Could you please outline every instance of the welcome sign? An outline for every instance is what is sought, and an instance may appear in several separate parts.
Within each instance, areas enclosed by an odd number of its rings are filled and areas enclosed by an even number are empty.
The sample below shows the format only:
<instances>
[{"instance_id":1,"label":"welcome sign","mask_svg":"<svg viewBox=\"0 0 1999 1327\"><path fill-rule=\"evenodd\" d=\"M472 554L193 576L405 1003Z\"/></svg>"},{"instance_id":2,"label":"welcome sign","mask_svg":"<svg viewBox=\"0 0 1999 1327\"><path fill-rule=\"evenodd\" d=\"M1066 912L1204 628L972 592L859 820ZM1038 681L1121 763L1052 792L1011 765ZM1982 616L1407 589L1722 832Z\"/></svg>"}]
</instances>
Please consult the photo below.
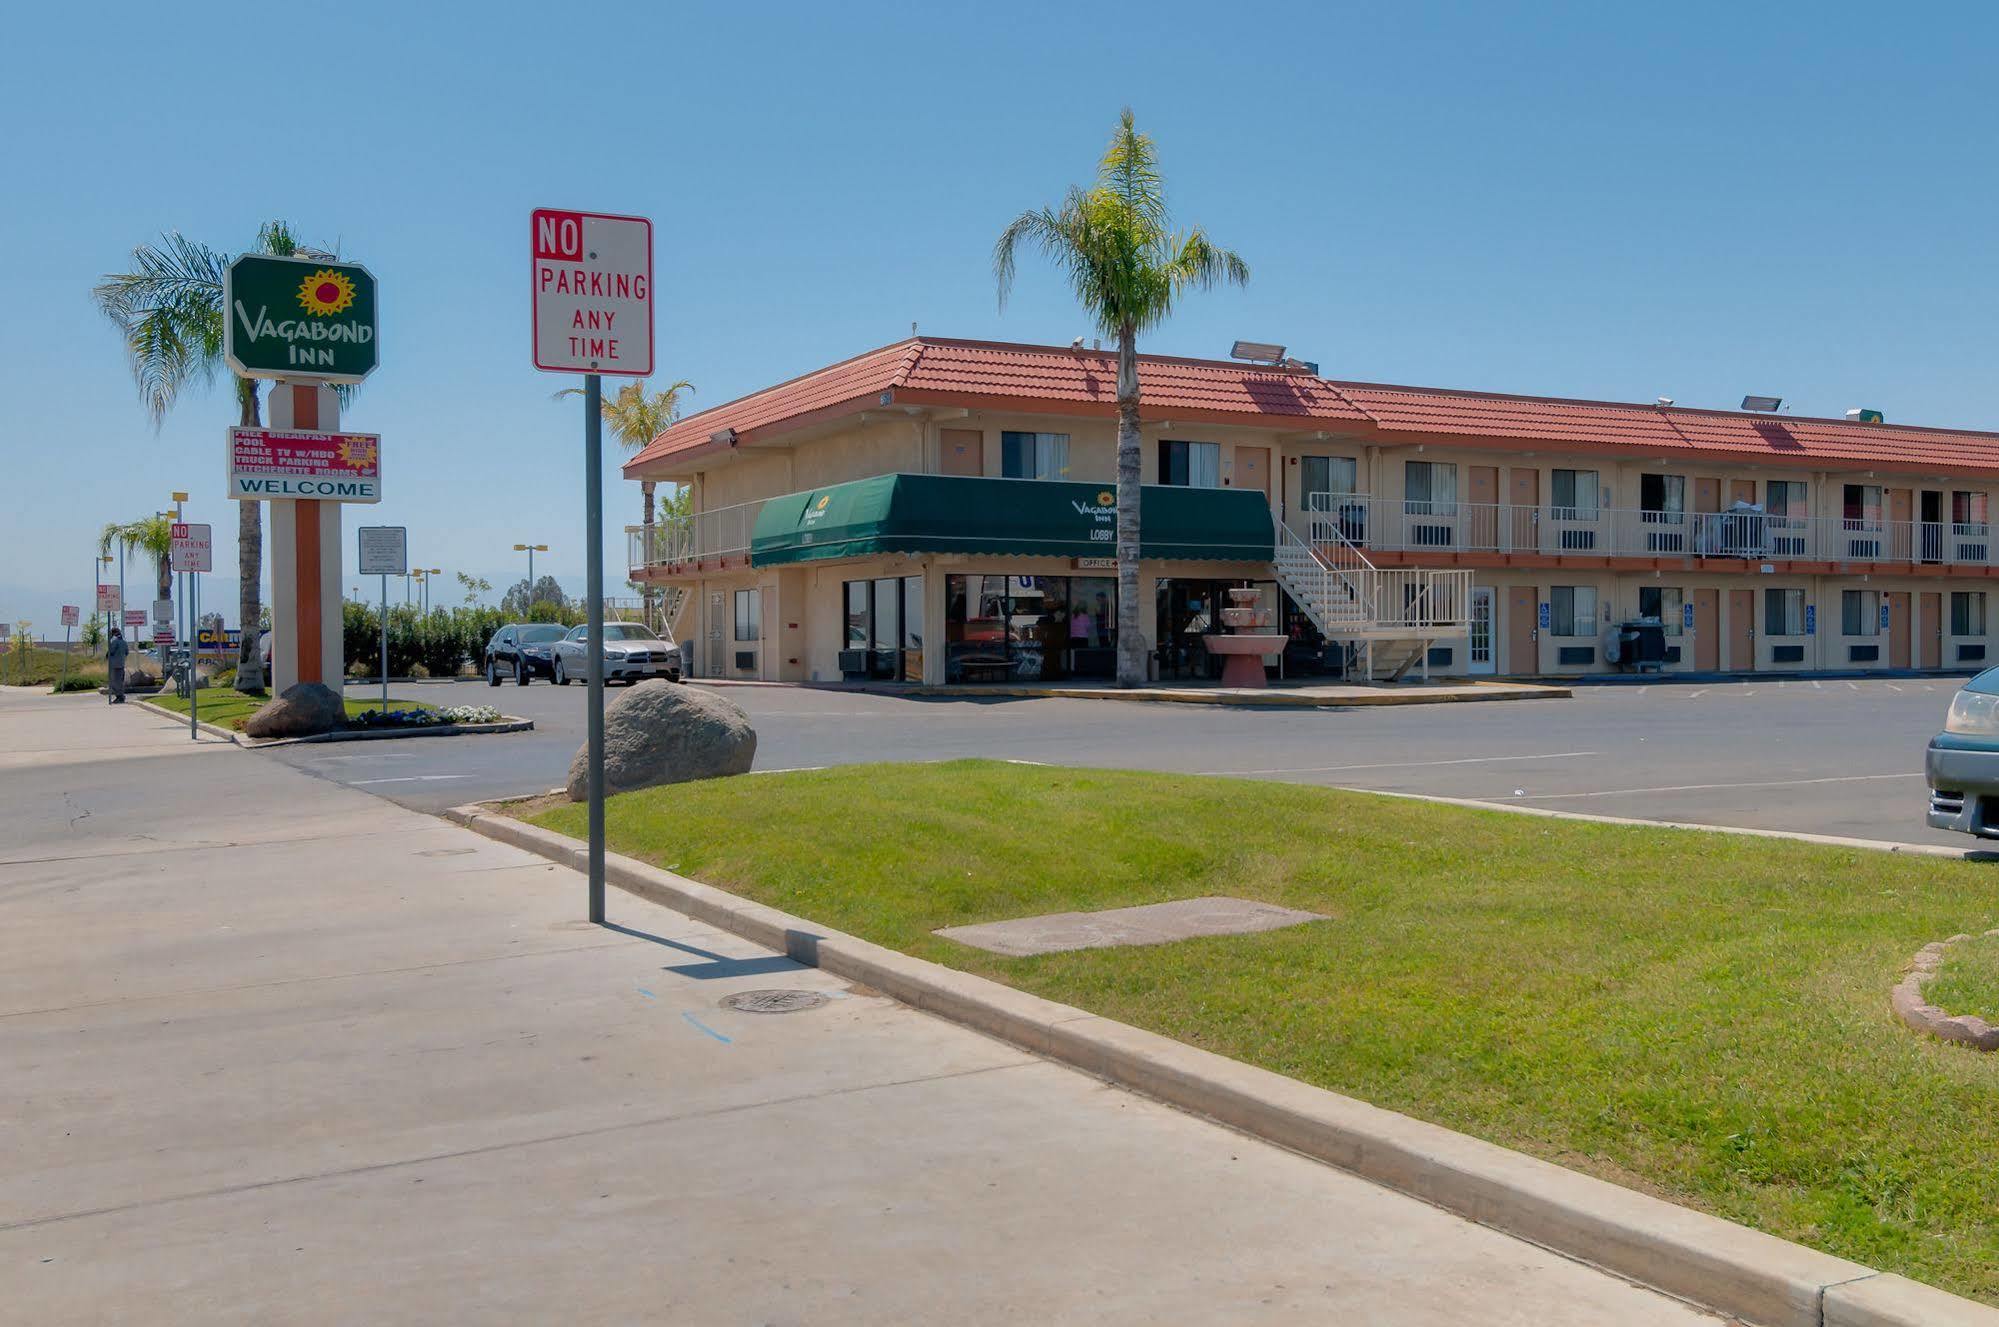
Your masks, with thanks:
<instances>
[{"instance_id":1,"label":"welcome sign","mask_svg":"<svg viewBox=\"0 0 1999 1327\"><path fill-rule=\"evenodd\" d=\"M239 427L230 429L229 497L233 499L315 499L372 504L380 501L380 435L291 431Z\"/></svg>"}]
</instances>

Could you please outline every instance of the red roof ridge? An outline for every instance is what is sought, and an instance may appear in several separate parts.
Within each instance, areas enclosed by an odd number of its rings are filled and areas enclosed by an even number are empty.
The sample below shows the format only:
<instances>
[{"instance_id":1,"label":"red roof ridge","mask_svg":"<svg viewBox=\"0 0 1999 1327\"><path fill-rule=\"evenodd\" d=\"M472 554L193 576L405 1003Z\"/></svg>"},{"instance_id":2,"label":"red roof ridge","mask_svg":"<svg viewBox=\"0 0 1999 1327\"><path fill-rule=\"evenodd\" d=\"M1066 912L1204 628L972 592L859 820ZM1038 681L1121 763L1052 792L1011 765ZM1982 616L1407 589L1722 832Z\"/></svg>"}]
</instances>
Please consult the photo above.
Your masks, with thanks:
<instances>
[{"instance_id":1,"label":"red roof ridge","mask_svg":"<svg viewBox=\"0 0 1999 1327\"><path fill-rule=\"evenodd\" d=\"M818 367L773 384L762 387L674 420L653 439L653 444L665 433L749 401L820 376L832 371L864 360L900 345L915 343L916 338L902 338L858 353L828 365Z\"/></svg>"}]
</instances>

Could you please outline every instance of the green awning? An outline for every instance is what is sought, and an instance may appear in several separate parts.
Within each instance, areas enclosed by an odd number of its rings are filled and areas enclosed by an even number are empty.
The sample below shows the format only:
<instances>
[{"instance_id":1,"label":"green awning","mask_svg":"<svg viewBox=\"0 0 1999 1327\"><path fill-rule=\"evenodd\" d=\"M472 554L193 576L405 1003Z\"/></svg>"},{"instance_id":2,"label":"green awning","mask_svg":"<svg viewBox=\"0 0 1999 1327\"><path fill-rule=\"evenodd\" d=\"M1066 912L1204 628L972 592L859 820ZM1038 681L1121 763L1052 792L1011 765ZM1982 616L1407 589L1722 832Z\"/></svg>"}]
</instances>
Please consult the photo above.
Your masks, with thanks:
<instances>
[{"instance_id":1,"label":"green awning","mask_svg":"<svg viewBox=\"0 0 1999 1327\"><path fill-rule=\"evenodd\" d=\"M752 536L751 565L761 566L892 553L950 553L1077 558L1114 556L1115 486L1083 483L894 473L773 498L761 507ZM1204 559L1267 562L1273 557L1273 528L1267 499L1261 491L1147 485L1140 490L1141 556L1148 560Z\"/></svg>"}]
</instances>

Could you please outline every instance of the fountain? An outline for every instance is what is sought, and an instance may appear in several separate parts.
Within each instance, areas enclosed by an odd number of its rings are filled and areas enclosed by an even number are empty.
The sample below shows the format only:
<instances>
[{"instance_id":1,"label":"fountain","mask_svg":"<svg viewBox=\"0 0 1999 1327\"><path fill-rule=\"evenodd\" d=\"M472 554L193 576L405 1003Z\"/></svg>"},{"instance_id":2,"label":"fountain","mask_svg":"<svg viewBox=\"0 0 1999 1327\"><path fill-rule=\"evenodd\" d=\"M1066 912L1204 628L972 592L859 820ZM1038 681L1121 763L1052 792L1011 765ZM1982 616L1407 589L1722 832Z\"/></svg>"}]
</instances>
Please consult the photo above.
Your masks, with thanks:
<instances>
[{"instance_id":1,"label":"fountain","mask_svg":"<svg viewBox=\"0 0 1999 1327\"><path fill-rule=\"evenodd\" d=\"M1209 654L1223 657L1225 661L1221 681L1226 687L1265 688L1267 684L1261 657L1282 651L1286 639L1281 633L1249 631L1245 629L1261 625L1258 608L1254 606L1261 593L1253 587L1238 587L1227 592L1232 604L1218 613L1231 634L1202 636Z\"/></svg>"}]
</instances>

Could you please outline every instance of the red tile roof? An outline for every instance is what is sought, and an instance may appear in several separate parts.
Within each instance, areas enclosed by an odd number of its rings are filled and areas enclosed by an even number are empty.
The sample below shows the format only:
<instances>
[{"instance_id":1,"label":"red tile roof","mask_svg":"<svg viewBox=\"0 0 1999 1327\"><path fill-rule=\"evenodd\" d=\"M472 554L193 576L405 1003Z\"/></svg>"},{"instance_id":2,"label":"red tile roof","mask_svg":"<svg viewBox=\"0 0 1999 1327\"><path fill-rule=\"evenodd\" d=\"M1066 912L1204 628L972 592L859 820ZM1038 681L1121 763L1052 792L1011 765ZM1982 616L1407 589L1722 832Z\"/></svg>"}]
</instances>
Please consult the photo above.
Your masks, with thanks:
<instances>
[{"instance_id":1,"label":"red tile roof","mask_svg":"<svg viewBox=\"0 0 1999 1327\"><path fill-rule=\"evenodd\" d=\"M1999 434L1792 417L1345 382L1288 370L1232 362L1140 355L1140 377L1144 416L1271 427L1326 428L1391 444L1397 435L1441 436L1466 445L1512 448L1520 444L1696 454L1780 464L1999 472ZM913 337L679 420L625 465L628 477L667 459L681 460L732 445L712 438L732 428L736 445L886 403L949 405L1106 416L1115 410L1116 357L1112 351Z\"/></svg>"}]
</instances>

